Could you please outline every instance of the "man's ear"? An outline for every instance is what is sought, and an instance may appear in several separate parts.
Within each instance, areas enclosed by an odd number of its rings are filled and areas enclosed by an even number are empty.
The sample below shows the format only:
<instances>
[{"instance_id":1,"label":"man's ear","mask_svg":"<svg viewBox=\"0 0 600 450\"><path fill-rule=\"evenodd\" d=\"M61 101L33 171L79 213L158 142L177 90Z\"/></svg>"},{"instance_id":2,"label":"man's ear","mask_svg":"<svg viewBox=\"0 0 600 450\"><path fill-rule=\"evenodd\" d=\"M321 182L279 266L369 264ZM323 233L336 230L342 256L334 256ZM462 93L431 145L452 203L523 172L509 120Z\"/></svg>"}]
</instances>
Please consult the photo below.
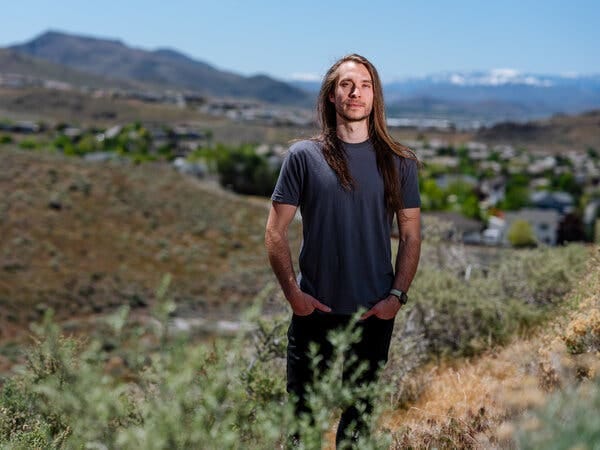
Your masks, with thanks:
<instances>
[{"instance_id":1,"label":"man's ear","mask_svg":"<svg viewBox=\"0 0 600 450\"><path fill-rule=\"evenodd\" d=\"M328 96L330 102L334 103L335 101L335 96L333 92L334 91L330 91L330 92Z\"/></svg>"}]
</instances>

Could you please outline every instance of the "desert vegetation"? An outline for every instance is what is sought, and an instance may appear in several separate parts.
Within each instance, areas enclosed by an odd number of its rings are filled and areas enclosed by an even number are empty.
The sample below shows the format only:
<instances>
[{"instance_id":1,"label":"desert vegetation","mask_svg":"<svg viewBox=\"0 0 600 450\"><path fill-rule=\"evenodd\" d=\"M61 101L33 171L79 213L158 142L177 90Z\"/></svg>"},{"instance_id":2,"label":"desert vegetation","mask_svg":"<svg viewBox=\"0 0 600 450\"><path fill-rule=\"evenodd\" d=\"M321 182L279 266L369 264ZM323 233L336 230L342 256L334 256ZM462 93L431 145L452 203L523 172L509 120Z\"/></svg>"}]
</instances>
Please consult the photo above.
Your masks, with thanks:
<instances>
[{"instance_id":1,"label":"desert vegetation","mask_svg":"<svg viewBox=\"0 0 600 450\"><path fill-rule=\"evenodd\" d=\"M76 328L76 320L109 312L125 304L131 306L133 315L142 314L153 301L155 289L164 274L170 273L173 278L171 294L177 305L177 314L224 319L237 317L240 307L249 305L265 284L272 279L263 247L263 238L266 210L264 202L253 202L227 192L210 183L201 183L191 177L184 177L168 166L150 163L141 166L120 162L95 163L54 153L3 150L0 188L4 194L0 200L0 315L3 325L0 329L0 338L9 338L32 321L38 321L47 309L52 308L58 321L69 319ZM289 235L295 246L299 245L300 226L294 225ZM80 322L79 327L87 329L89 324Z\"/></svg>"},{"instance_id":2,"label":"desert vegetation","mask_svg":"<svg viewBox=\"0 0 600 450\"><path fill-rule=\"evenodd\" d=\"M153 321L140 321L131 316L131 307L124 305L98 323L103 332L85 337L68 336L47 312L42 322L34 327L35 343L29 347L25 364L14 374L4 378L0 403L0 441L5 448L277 448L284 444L287 432L300 431L304 448L320 448L330 442L332 421L338 408L360 393L339 385L340 365L336 364L316 386L312 404L317 425L293 417L284 389L284 350L288 313L266 313L264 308L276 287L267 283L246 315L243 330L233 338L218 338L200 342L171 327L175 305L171 292L173 279L166 275L158 288L150 311ZM565 355L591 355L598 350L597 317L576 308L598 308L597 283L579 291L575 298L569 295L586 267L597 276L597 257L589 264L590 250L576 245L554 249L510 250L510 257L466 271L474 263L461 246L450 246L435 237L444 226L433 222L425 229L432 238L425 243L424 263L411 291L413 301L398 318L390 361L382 376L382 389L377 389L381 406L375 434L360 444L362 448L481 448L487 443L517 442L526 449L542 437L516 421L509 436L498 436L495 428L509 418L522 416L529 409L513 407L513 413L489 417L488 408L493 409L493 398L473 399L466 419L424 420L422 426L429 427L429 434L411 426L409 421L399 425L389 419L411 411L412 407L429 395L428 389L437 382L430 370L497 353L516 339L531 339L559 313L571 318L556 337L565 343ZM553 432L552 413L542 409L530 412L538 418L541 432ZM541 358L534 376L561 379ZM357 337L349 330L333 337L341 350ZM576 382L593 378L592 364L581 363ZM565 408L576 408L564 397L558 396ZM547 390L561 387L561 381L549 382ZM590 296L583 302L577 296Z\"/></svg>"},{"instance_id":3,"label":"desert vegetation","mask_svg":"<svg viewBox=\"0 0 600 450\"><path fill-rule=\"evenodd\" d=\"M0 186L7 195L0 200L0 315L3 325L0 331L0 447L10 449L51 448L279 448L295 430L302 435L305 449L329 447L337 411L361 392L340 385L341 359L316 386L312 404L318 425L293 417L285 389L285 345L289 313L267 265L262 242L267 202L233 194L212 183L181 176L170 167L149 161L141 166L125 161L96 163L53 153L4 148ZM389 362L376 389L379 407L372 437L361 442L361 448L536 448L560 441L555 433L593 443L595 421L579 411L578 403L592 409L598 397L595 382L599 345L598 248L581 245L516 249L479 247L474 249L448 239L453 234L449 224L425 216L422 261L410 293L411 301L398 317ZM222 319L236 320L229 336L218 336L210 326ZM356 337L350 330L333 337L341 351ZM300 242L300 223L294 223L289 231L295 255ZM206 326L201 333L190 324L201 319ZM199 156L217 166L220 161L208 154Z\"/></svg>"}]
</instances>

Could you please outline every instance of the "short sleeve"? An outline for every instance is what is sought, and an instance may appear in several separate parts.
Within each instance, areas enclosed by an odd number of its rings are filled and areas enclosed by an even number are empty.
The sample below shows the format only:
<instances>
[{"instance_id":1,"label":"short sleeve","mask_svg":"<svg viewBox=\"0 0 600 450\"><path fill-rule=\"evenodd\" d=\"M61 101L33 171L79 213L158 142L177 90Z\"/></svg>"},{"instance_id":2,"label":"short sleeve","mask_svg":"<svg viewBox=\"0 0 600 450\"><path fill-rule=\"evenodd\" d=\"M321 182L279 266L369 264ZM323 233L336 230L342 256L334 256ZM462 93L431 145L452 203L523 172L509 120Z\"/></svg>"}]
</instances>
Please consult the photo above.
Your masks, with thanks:
<instances>
[{"instance_id":1,"label":"short sleeve","mask_svg":"<svg viewBox=\"0 0 600 450\"><path fill-rule=\"evenodd\" d=\"M298 206L300 203L304 180L304 176L305 172L303 159L301 154L292 147L286 156L282 164L278 179L271 197L272 201Z\"/></svg>"},{"instance_id":2,"label":"short sleeve","mask_svg":"<svg viewBox=\"0 0 600 450\"><path fill-rule=\"evenodd\" d=\"M417 163L414 159L406 158L402 158L401 161L400 168L401 190L403 198L403 209L414 208L418 208L421 206L421 202L419 188Z\"/></svg>"}]
</instances>

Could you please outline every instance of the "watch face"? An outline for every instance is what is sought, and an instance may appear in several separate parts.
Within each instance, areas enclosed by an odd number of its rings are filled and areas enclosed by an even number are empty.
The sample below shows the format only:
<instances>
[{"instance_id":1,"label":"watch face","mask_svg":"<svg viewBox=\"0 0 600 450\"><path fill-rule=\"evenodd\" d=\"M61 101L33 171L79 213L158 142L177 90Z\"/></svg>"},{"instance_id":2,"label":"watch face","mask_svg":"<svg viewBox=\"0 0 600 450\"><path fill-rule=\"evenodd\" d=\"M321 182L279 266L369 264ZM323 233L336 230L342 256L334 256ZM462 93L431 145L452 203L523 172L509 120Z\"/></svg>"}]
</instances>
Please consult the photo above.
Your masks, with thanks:
<instances>
[{"instance_id":1,"label":"watch face","mask_svg":"<svg viewBox=\"0 0 600 450\"><path fill-rule=\"evenodd\" d=\"M392 295L396 298L401 305L403 305L407 303L408 299L408 297L406 293L402 291L394 289L392 289L390 293Z\"/></svg>"},{"instance_id":2,"label":"watch face","mask_svg":"<svg viewBox=\"0 0 600 450\"><path fill-rule=\"evenodd\" d=\"M401 300L400 298L402 304L406 304L408 300L408 298L407 294L403 292L401 296Z\"/></svg>"}]
</instances>

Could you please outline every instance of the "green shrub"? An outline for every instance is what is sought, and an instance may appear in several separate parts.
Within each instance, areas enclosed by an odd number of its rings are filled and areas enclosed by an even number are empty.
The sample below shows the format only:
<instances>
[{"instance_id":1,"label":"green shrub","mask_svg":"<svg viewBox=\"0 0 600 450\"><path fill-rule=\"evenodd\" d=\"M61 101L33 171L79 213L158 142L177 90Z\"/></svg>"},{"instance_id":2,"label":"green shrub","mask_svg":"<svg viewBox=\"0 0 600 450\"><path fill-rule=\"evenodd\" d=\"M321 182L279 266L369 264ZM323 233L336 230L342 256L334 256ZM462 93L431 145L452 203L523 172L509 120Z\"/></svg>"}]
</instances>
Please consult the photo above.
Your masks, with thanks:
<instances>
[{"instance_id":1,"label":"green shrub","mask_svg":"<svg viewBox=\"0 0 600 450\"><path fill-rule=\"evenodd\" d=\"M467 281L458 259L447 261L443 255L438 255L439 261L434 265L426 261L420 267L411 290L411 301L404 312L406 317L398 334L400 345L406 341L413 345L424 355L457 357L474 355L492 346L505 343L511 335L539 323L547 316L551 306L560 302L584 269L588 254L582 245L571 245L566 247L511 251L484 271L474 271Z\"/></svg>"},{"instance_id":2,"label":"green shrub","mask_svg":"<svg viewBox=\"0 0 600 450\"><path fill-rule=\"evenodd\" d=\"M256 153L254 147L248 145L244 145L236 148L231 148L223 146L218 146L215 151L217 156L217 170L219 174L220 183L224 186L232 188L234 191L245 194L269 196L271 194L277 179L278 171L270 166L265 156Z\"/></svg>"},{"instance_id":3,"label":"green shrub","mask_svg":"<svg viewBox=\"0 0 600 450\"><path fill-rule=\"evenodd\" d=\"M560 302L573 286L582 273L588 260L589 254L585 247L579 244L571 244L567 246L551 248L549 247L534 249L513 251L501 260L491 275L497 277L505 297L527 304L535 304L542 306Z\"/></svg>"},{"instance_id":4,"label":"green shrub","mask_svg":"<svg viewBox=\"0 0 600 450\"><path fill-rule=\"evenodd\" d=\"M251 449L278 448L290 432L299 432L306 448L321 448L322 439L340 408L366 393L365 388L351 389L340 384L343 351L357 336L349 331L332 336L336 350L331 369L318 380L310 401L316 421L312 426L306 418L295 418L284 390L287 315L246 319L255 326L250 333L240 333L235 338L192 344L186 334L173 334L171 319L176 305L167 295L170 280L167 276L158 290L156 301L151 310L153 320L133 325L125 307L107 319L103 336L85 341L64 337L49 314L41 325L33 328L38 341L28 354L26 371L4 383L0 396L0 448L133 448L156 449L187 448ZM554 249L549 248L509 252L501 262L467 276L460 258L446 258L443 254L444 244L436 240L435 248L440 251L436 265L425 259L411 290L411 302L398 319L389 364L389 373L378 387L367 387L369 392L392 397L409 380L411 372L430 357L474 355L491 346L503 343L515 332L540 322L551 306L559 302L583 268L587 253L584 247L575 245ZM389 443L384 436L374 435L360 444L363 449L387 448ZM590 403L589 409L597 408L598 404ZM411 360L406 355L419 356Z\"/></svg>"},{"instance_id":5,"label":"green shrub","mask_svg":"<svg viewBox=\"0 0 600 450\"><path fill-rule=\"evenodd\" d=\"M54 139L53 144L54 148L58 149L62 151L68 155L76 155L76 150L71 140L68 136L61 134Z\"/></svg>"},{"instance_id":6,"label":"green shrub","mask_svg":"<svg viewBox=\"0 0 600 450\"><path fill-rule=\"evenodd\" d=\"M168 280L163 285L155 308L156 322L147 328L136 329L126 325L128 309L123 309L109 318L108 323L116 348L111 352L97 339L86 342L63 338L49 315L42 325L34 328L39 340L29 357L26 373L5 383L0 400L0 448L142 448L146 449L201 448L211 449L278 448L290 433L300 433L305 449L320 448L320 442L332 419L332 413L364 392L340 386L341 366L338 362L315 386L312 401L317 424L311 426L306 418L298 420L294 417L290 403L285 401L283 385L285 374L281 353L284 322L260 325L264 332L257 334L260 351L253 351L244 333L232 340L218 339L211 344L190 345L186 337L169 336L167 325L173 304L164 294ZM333 359L340 361L340 356L354 336L348 332L334 336L339 353ZM386 448L380 435L361 441L361 449ZM149 348L144 346L141 336L154 342ZM362 386L375 394L383 390Z\"/></svg>"},{"instance_id":7,"label":"green shrub","mask_svg":"<svg viewBox=\"0 0 600 450\"><path fill-rule=\"evenodd\" d=\"M30 150L36 149L38 146L38 144L36 140L31 138L27 138L22 140L19 142L19 147L23 149Z\"/></svg>"},{"instance_id":8,"label":"green shrub","mask_svg":"<svg viewBox=\"0 0 600 450\"><path fill-rule=\"evenodd\" d=\"M524 247L528 247L535 246L537 242L533 230L531 226L527 221L523 220L515 220L511 225L508 231L508 240L512 246L517 248Z\"/></svg>"},{"instance_id":9,"label":"green shrub","mask_svg":"<svg viewBox=\"0 0 600 450\"><path fill-rule=\"evenodd\" d=\"M556 393L541 407L526 415L516 434L516 440L519 448L524 450L533 449L557 450L562 449L599 449L600 437L600 408L600 376L594 380L585 382L576 388L572 388Z\"/></svg>"}]
</instances>

